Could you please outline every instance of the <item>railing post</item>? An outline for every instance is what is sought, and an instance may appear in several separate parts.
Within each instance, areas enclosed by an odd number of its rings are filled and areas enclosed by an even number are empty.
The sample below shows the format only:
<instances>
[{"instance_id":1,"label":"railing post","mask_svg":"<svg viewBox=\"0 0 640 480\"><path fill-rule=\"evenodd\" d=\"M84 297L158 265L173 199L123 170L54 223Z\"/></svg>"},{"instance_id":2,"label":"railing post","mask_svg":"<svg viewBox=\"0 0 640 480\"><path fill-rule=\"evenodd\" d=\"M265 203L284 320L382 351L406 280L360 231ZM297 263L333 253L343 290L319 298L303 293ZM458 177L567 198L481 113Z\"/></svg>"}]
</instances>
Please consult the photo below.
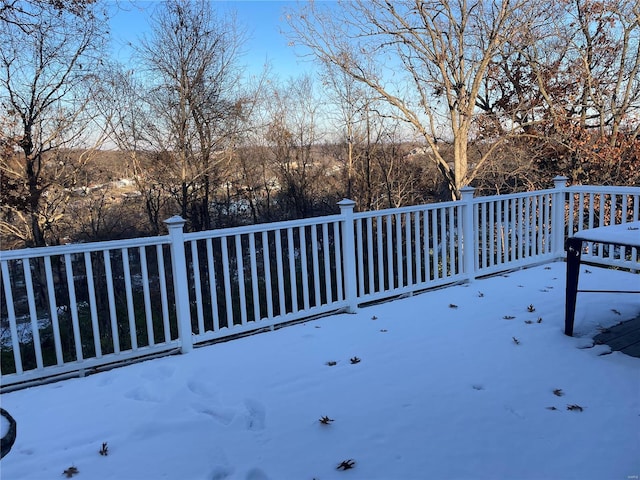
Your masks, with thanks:
<instances>
[{"instance_id":1,"label":"railing post","mask_svg":"<svg viewBox=\"0 0 640 480\"><path fill-rule=\"evenodd\" d=\"M553 178L555 191L552 198L552 216L551 221L552 243L551 247L552 253L559 257L563 257L566 224L565 223L566 183L568 178L564 176L557 176Z\"/></svg>"},{"instance_id":2,"label":"railing post","mask_svg":"<svg viewBox=\"0 0 640 480\"><path fill-rule=\"evenodd\" d=\"M178 329L178 334L181 341L181 353L187 353L192 350L193 346L191 321L187 266L185 253L183 228L186 221L181 217L176 215L164 221L167 226L170 239L171 258Z\"/></svg>"},{"instance_id":3,"label":"railing post","mask_svg":"<svg viewBox=\"0 0 640 480\"><path fill-rule=\"evenodd\" d=\"M474 235L475 228L474 223L474 218L473 201L475 188L468 186L460 188L462 208L462 241L463 269L469 280L475 280L475 261L477 253L477 244L476 235Z\"/></svg>"},{"instance_id":4,"label":"railing post","mask_svg":"<svg viewBox=\"0 0 640 480\"><path fill-rule=\"evenodd\" d=\"M354 232L354 222L353 215L356 202L348 199L344 199L338 203L343 218L342 222L342 249L343 271L345 294L345 298L347 302L347 313L355 313L357 310L357 285L355 237Z\"/></svg>"}]
</instances>

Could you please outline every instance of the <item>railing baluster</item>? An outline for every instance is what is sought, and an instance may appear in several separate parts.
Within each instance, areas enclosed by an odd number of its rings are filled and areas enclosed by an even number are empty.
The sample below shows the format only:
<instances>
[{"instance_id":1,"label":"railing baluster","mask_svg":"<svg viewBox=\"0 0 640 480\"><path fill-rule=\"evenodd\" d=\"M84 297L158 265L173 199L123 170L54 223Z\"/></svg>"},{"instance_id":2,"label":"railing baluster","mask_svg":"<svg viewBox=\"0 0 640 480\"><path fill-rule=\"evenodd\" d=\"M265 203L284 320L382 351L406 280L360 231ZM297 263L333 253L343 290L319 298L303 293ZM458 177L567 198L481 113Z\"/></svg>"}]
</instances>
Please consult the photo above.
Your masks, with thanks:
<instances>
[{"instance_id":1,"label":"railing baluster","mask_svg":"<svg viewBox=\"0 0 640 480\"><path fill-rule=\"evenodd\" d=\"M364 240L363 236L362 221L358 220L355 222L356 228L356 241L357 267L358 289L358 296L365 296L365 287L364 289L365 282L364 261L363 248Z\"/></svg>"},{"instance_id":2,"label":"railing baluster","mask_svg":"<svg viewBox=\"0 0 640 480\"><path fill-rule=\"evenodd\" d=\"M432 240L432 264L433 280L437 280L439 277L439 271L438 267L439 261L439 253L438 232L437 215L438 211L434 209L431 212L432 230L431 228Z\"/></svg>"},{"instance_id":3,"label":"railing baluster","mask_svg":"<svg viewBox=\"0 0 640 480\"><path fill-rule=\"evenodd\" d=\"M516 239L517 249L517 258L521 261L524 257L524 230L525 224L524 203L522 197L517 199L516 213L516 217L517 235Z\"/></svg>"},{"instance_id":4,"label":"railing baluster","mask_svg":"<svg viewBox=\"0 0 640 480\"><path fill-rule=\"evenodd\" d=\"M497 234L497 260L496 264L499 265L503 263L504 247L504 228L503 205L503 201L499 200L496 203L497 212L496 210Z\"/></svg>"},{"instance_id":5,"label":"railing baluster","mask_svg":"<svg viewBox=\"0 0 640 480\"><path fill-rule=\"evenodd\" d=\"M580 192L578 198L578 222L577 231L583 230L585 227L584 223L585 201L585 196L583 192ZM588 210L589 206L589 205L585 206Z\"/></svg>"},{"instance_id":6,"label":"railing baluster","mask_svg":"<svg viewBox=\"0 0 640 480\"><path fill-rule=\"evenodd\" d=\"M531 198L527 197L524 201L524 213L523 220L525 224L523 236L524 256L528 257L532 255L531 247L532 235L532 223Z\"/></svg>"},{"instance_id":7,"label":"railing baluster","mask_svg":"<svg viewBox=\"0 0 640 480\"><path fill-rule=\"evenodd\" d=\"M300 249L301 279L303 294L303 310L307 310L310 308L309 291L308 263L306 244L306 227L303 226L298 229L299 237Z\"/></svg>"},{"instance_id":8,"label":"railing baluster","mask_svg":"<svg viewBox=\"0 0 640 480\"><path fill-rule=\"evenodd\" d=\"M72 265L71 254L64 254L65 266L65 271L67 283L67 287L69 298L69 303L68 307L71 315L72 324L72 328L74 336L74 343L77 362L83 360L82 344L80 332L78 312L78 307L76 297L75 285Z\"/></svg>"},{"instance_id":9,"label":"railing baluster","mask_svg":"<svg viewBox=\"0 0 640 480\"><path fill-rule=\"evenodd\" d=\"M412 220L411 213L407 212L405 215L405 230L406 252L406 262L407 278L406 285L410 286L413 284L412 245L411 246L412 238L411 232L412 224Z\"/></svg>"},{"instance_id":10,"label":"railing baluster","mask_svg":"<svg viewBox=\"0 0 640 480\"><path fill-rule=\"evenodd\" d=\"M456 272L456 256L455 247L456 241L455 228L454 207L447 207L448 217L448 224L449 246L448 244L449 256L450 274L453 275L462 271L460 267ZM458 259L459 262L462 259Z\"/></svg>"},{"instance_id":11,"label":"railing baluster","mask_svg":"<svg viewBox=\"0 0 640 480\"><path fill-rule=\"evenodd\" d=\"M463 246L465 221L463 217L463 206L459 204L451 208L451 218L449 222L452 240L451 252L452 256L452 274L458 274L465 273L465 268L464 263L466 254L470 256L470 265L474 266L470 273L471 277L475 276L475 269L477 253L477 230L475 226L477 222L475 211L475 207L473 204L469 205L471 212L471 234L468 240L471 245L469 248L469 252L465 252Z\"/></svg>"},{"instance_id":12,"label":"railing baluster","mask_svg":"<svg viewBox=\"0 0 640 480\"><path fill-rule=\"evenodd\" d=\"M553 231L552 222L553 217L552 216L553 213L552 208L553 208L552 201L552 194L544 194L543 196L546 200L547 209L546 210L546 238L545 249L544 253L548 254L552 253L552 235Z\"/></svg>"},{"instance_id":13,"label":"railing baluster","mask_svg":"<svg viewBox=\"0 0 640 480\"><path fill-rule=\"evenodd\" d=\"M440 274L440 278L443 278L447 276L449 259L447 257L447 246L448 244L446 227L447 229L446 214L446 210L442 208L439 209L440 233L440 258L442 266Z\"/></svg>"},{"instance_id":14,"label":"railing baluster","mask_svg":"<svg viewBox=\"0 0 640 480\"><path fill-rule=\"evenodd\" d=\"M368 280L368 286L370 294L374 293L375 289L375 274L374 265L373 232L373 226L372 228L373 221L373 217L368 217L366 225L367 237L367 256Z\"/></svg>"},{"instance_id":15,"label":"railing baluster","mask_svg":"<svg viewBox=\"0 0 640 480\"><path fill-rule=\"evenodd\" d=\"M497 263L497 254L498 230L499 226L498 225L497 212L498 206L496 201L491 201L487 203L488 207L488 267L494 267Z\"/></svg>"},{"instance_id":16,"label":"railing baluster","mask_svg":"<svg viewBox=\"0 0 640 480\"><path fill-rule=\"evenodd\" d=\"M94 346L97 359L102 357L102 351L100 339L101 339L101 333L99 327L97 310L93 269L91 259L91 252L85 252L84 255L85 270L86 274L88 291L88 297L93 335Z\"/></svg>"},{"instance_id":17,"label":"railing baluster","mask_svg":"<svg viewBox=\"0 0 640 480\"><path fill-rule=\"evenodd\" d=\"M430 210L425 210L423 213L423 260L425 272L424 278L425 282L431 281L431 261L430 238L430 231L431 233L429 218L429 214Z\"/></svg>"},{"instance_id":18,"label":"railing baluster","mask_svg":"<svg viewBox=\"0 0 640 480\"><path fill-rule=\"evenodd\" d=\"M168 297L166 279L166 273L164 263L164 255L162 245L158 244L156 247L156 253L158 268L160 290L161 300L162 316L164 335L164 341L168 343L171 339L171 333L169 319Z\"/></svg>"},{"instance_id":19,"label":"railing baluster","mask_svg":"<svg viewBox=\"0 0 640 480\"><path fill-rule=\"evenodd\" d=\"M213 248L213 239L209 237L206 241L207 262L209 285L209 292L211 304L211 311L213 327L213 331L216 332L220 329L219 319L216 278L214 257Z\"/></svg>"},{"instance_id":20,"label":"railing baluster","mask_svg":"<svg viewBox=\"0 0 640 480\"><path fill-rule=\"evenodd\" d=\"M264 267L265 292L267 307L267 318L271 319L274 317L273 304L273 295L271 273L270 251L268 234L269 232L265 230L262 234L263 261Z\"/></svg>"},{"instance_id":21,"label":"railing baluster","mask_svg":"<svg viewBox=\"0 0 640 480\"><path fill-rule=\"evenodd\" d=\"M315 297L314 306L319 306L322 304L321 297L321 284L320 279L319 256L318 241L317 230L318 226L314 225L310 226L311 234L312 262L313 275L314 299Z\"/></svg>"},{"instance_id":22,"label":"railing baluster","mask_svg":"<svg viewBox=\"0 0 640 480\"><path fill-rule=\"evenodd\" d=\"M224 287L227 328L232 329L234 325L234 317L230 273L230 268L228 252L228 237L224 236L221 239L222 267L223 271Z\"/></svg>"},{"instance_id":23,"label":"railing baluster","mask_svg":"<svg viewBox=\"0 0 640 480\"><path fill-rule=\"evenodd\" d=\"M33 287L33 281L31 273L31 265L29 258L22 260L24 275L31 325L32 336L36 360L36 366L38 370L44 368L40 335L38 322L38 318Z\"/></svg>"},{"instance_id":24,"label":"railing baluster","mask_svg":"<svg viewBox=\"0 0 640 480\"><path fill-rule=\"evenodd\" d=\"M594 226L594 219L595 201L595 197L593 193L588 193L588 223L587 228L592 229ZM589 257L594 257L594 244L591 242L586 242Z\"/></svg>"},{"instance_id":25,"label":"railing baluster","mask_svg":"<svg viewBox=\"0 0 640 480\"><path fill-rule=\"evenodd\" d=\"M2 273L4 290L11 337L12 341L12 348L15 366L16 370L16 374L23 374L23 369L19 339L17 331L17 326L12 289L11 288L11 280L8 267L8 263L5 260L0 263L0 269Z\"/></svg>"},{"instance_id":26,"label":"railing baluster","mask_svg":"<svg viewBox=\"0 0 640 480\"><path fill-rule=\"evenodd\" d=\"M480 254L479 265L481 269L487 267L487 229L486 227L488 219L487 218L487 206L486 202L482 202L478 204L479 234L479 242Z\"/></svg>"},{"instance_id":27,"label":"railing baluster","mask_svg":"<svg viewBox=\"0 0 640 480\"><path fill-rule=\"evenodd\" d=\"M282 231L279 229L274 231L276 250L276 264L278 284L279 300L279 315L283 317L286 313L285 294L283 255L282 248Z\"/></svg>"},{"instance_id":28,"label":"railing baluster","mask_svg":"<svg viewBox=\"0 0 640 480\"><path fill-rule=\"evenodd\" d=\"M421 236L421 211L416 211L414 215L414 244L415 258L414 262L416 284L420 284L423 282L422 271L422 259Z\"/></svg>"},{"instance_id":29,"label":"railing baluster","mask_svg":"<svg viewBox=\"0 0 640 480\"><path fill-rule=\"evenodd\" d=\"M50 316L51 320L54 339L54 344L56 355L56 364L60 365L64 364L59 323L57 312L57 302L55 292L55 285L53 280L53 276L50 256L45 256L44 259L46 283L47 287L47 294L49 305Z\"/></svg>"},{"instance_id":30,"label":"railing baluster","mask_svg":"<svg viewBox=\"0 0 640 480\"><path fill-rule=\"evenodd\" d=\"M544 254L548 252L549 240L549 229L551 213L551 209L549 197L545 195L540 195L541 203L543 205L542 228L543 235L542 236L542 242L540 248L540 254Z\"/></svg>"},{"instance_id":31,"label":"railing baluster","mask_svg":"<svg viewBox=\"0 0 640 480\"><path fill-rule=\"evenodd\" d=\"M620 200L621 208L620 206L621 218L620 217L621 223L627 223L628 219L627 215L628 209L628 196L624 194L620 194ZM626 259L627 253L627 247L621 247L620 252L620 259L622 260ZM635 258L635 249L629 247L631 258Z\"/></svg>"},{"instance_id":32,"label":"railing baluster","mask_svg":"<svg viewBox=\"0 0 640 480\"><path fill-rule=\"evenodd\" d=\"M246 324L248 319L247 310L247 304L245 283L244 266L242 244L242 240L241 235L235 235L235 244L236 266L238 278L239 294L239 303L241 322L242 326Z\"/></svg>"},{"instance_id":33,"label":"railing baluster","mask_svg":"<svg viewBox=\"0 0 640 480\"><path fill-rule=\"evenodd\" d=\"M155 345L155 338L153 326L153 319L150 295L149 280L147 260L145 247L139 247L143 293L143 300L144 304L146 325L148 341L148 346L152 346Z\"/></svg>"},{"instance_id":34,"label":"railing baluster","mask_svg":"<svg viewBox=\"0 0 640 480\"><path fill-rule=\"evenodd\" d=\"M340 301L345 300L344 291L342 269L342 243L343 245L342 235L340 231L340 222L333 222L334 230L334 237L335 259L336 276L337 292L337 300Z\"/></svg>"},{"instance_id":35,"label":"railing baluster","mask_svg":"<svg viewBox=\"0 0 640 480\"><path fill-rule=\"evenodd\" d=\"M631 198L633 198L633 214L631 221L638 220L640 220L640 195L635 195ZM637 259L638 257L638 249L634 248L632 248L632 259Z\"/></svg>"},{"instance_id":36,"label":"railing baluster","mask_svg":"<svg viewBox=\"0 0 640 480\"><path fill-rule=\"evenodd\" d=\"M571 191L568 196L569 197L568 214L568 219L567 223L568 227L567 231L567 235L570 236L574 234L576 230L574 226L575 224L575 194Z\"/></svg>"},{"instance_id":37,"label":"railing baluster","mask_svg":"<svg viewBox=\"0 0 640 480\"><path fill-rule=\"evenodd\" d=\"M260 303L260 299L258 281L258 273L256 255L256 250L255 233L248 234L249 240L249 251L251 275L252 298L253 308L253 313L254 321L257 322L261 320Z\"/></svg>"},{"instance_id":38,"label":"railing baluster","mask_svg":"<svg viewBox=\"0 0 640 480\"><path fill-rule=\"evenodd\" d=\"M508 199L509 210L508 217L509 215L508 226L509 250L509 261L513 262L517 259L516 254L517 250L516 227L515 221L516 215L516 199Z\"/></svg>"},{"instance_id":39,"label":"railing baluster","mask_svg":"<svg viewBox=\"0 0 640 480\"><path fill-rule=\"evenodd\" d=\"M540 234L537 240L537 254L540 255L544 254L545 250L546 239L547 229L547 204L546 197L538 194L538 203L540 207L540 212L538 221L539 225L539 230Z\"/></svg>"},{"instance_id":40,"label":"railing baluster","mask_svg":"<svg viewBox=\"0 0 640 480\"><path fill-rule=\"evenodd\" d=\"M289 227L286 232L287 232L288 263L290 285L289 289L291 297L291 313L294 313L298 311L298 297L297 285L295 245L294 242L293 228Z\"/></svg>"},{"instance_id":41,"label":"railing baluster","mask_svg":"<svg viewBox=\"0 0 640 480\"><path fill-rule=\"evenodd\" d=\"M325 276L325 289L326 301L328 304L334 302L333 296L332 285L331 266L330 247L329 243L328 224L324 222L322 226L323 250L323 261Z\"/></svg>"},{"instance_id":42,"label":"railing baluster","mask_svg":"<svg viewBox=\"0 0 640 480\"><path fill-rule=\"evenodd\" d=\"M125 289L127 306L127 310L129 323L131 344L131 350L138 350L137 333L137 329L135 315L131 277L130 262L128 248L122 248L121 251L125 285Z\"/></svg>"},{"instance_id":43,"label":"railing baluster","mask_svg":"<svg viewBox=\"0 0 640 480\"><path fill-rule=\"evenodd\" d=\"M511 260L512 251L511 232L511 206L512 202L508 198L503 201L503 227L504 225L503 233L504 231L503 242L504 248L503 263L509 263Z\"/></svg>"},{"instance_id":44,"label":"railing baluster","mask_svg":"<svg viewBox=\"0 0 640 480\"><path fill-rule=\"evenodd\" d=\"M540 209L538 222L539 228L539 234L537 240L537 254L542 255L545 251L546 240L547 230L547 204L546 197L541 195L537 195L537 199L538 203Z\"/></svg>"},{"instance_id":45,"label":"railing baluster","mask_svg":"<svg viewBox=\"0 0 640 480\"><path fill-rule=\"evenodd\" d=\"M609 218L608 224L613 225L617 223L615 216L617 199L615 194L609 196L610 200L609 201L609 208L607 209ZM615 259L615 249L613 245L609 245L607 259ZM621 246L622 247L618 247L621 254L624 259L625 247Z\"/></svg>"},{"instance_id":46,"label":"railing baluster","mask_svg":"<svg viewBox=\"0 0 640 480\"><path fill-rule=\"evenodd\" d=\"M105 277L107 288L111 329L113 341L114 353L117 354L121 352L120 340L119 337L117 313L116 308L113 281L113 277L110 250L104 250L103 255L105 266ZM56 317L56 323L57 321L57 315Z\"/></svg>"},{"instance_id":47,"label":"railing baluster","mask_svg":"<svg viewBox=\"0 0 640 480\"><path fill-rule=\"evenodd\" d=\"M383 233L384 223L381 216L377 215L376 218L376 231L377 253L378 282L378 291L381 292L385 290L384 286L385 278L385 265L384 261L383 238Z\"/></svg>"},{"instance_id":48,"label":"railing baluster","mask_svg":"<svg viewBox=\"0 0 640 480\"><path fill-rule=\"evenodd\" d=\"M404 279L403 256L403 245L402 222L402 214L397 214L394 216L395 220L395 235L396 255L397 281L397 289L404 287Z\"/></svg>"},{"instance_id":49,"label":"railing baluster","mask_svg":"<svg viewBox=\"0 0 640 480\"><path fill-rule=\"evenodd\" d=\"M394 275L395 275L394 268L393 242L392 219L392 215L386 215L386 235L387 257L388 290L392 290L395 288Z\"/></svg>"},{"instance_id":50,"label":"railing baluster","mask_svg":"<svg viewBox=\"0 0 640 480\"><path fill-rule=\"evenodd\" d=\"M200 273L200 266L197 242L194 240L190 242L194 288L196 312L198 329L198 333L201 334L205 332L204 322L204 318L202 296L202 289Z\"/></svg>"}]
</instances>

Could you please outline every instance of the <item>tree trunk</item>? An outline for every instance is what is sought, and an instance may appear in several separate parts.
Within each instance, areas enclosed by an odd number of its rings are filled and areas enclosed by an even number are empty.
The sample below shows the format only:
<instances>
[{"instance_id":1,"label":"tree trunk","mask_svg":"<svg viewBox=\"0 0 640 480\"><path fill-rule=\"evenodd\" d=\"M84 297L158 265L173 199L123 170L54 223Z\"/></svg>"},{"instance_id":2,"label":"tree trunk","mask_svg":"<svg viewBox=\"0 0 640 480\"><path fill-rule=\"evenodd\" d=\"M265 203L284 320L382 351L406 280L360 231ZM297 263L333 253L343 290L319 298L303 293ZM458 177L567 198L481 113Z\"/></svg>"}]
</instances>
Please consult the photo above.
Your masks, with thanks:
<instances>
[{"instance_id":1,"label":"tree trunk","mask_svg":"<svg viewBox=\"0 0 640 480\"><path fill-rule=\"evenodd\" d=\"M449 186L452 194L452 200L460 199L460 189L465 186L468 168L467 152L468 146L468 140L466 132L462 129L454 138L454 171L453 184Z\"/></svg>"}]
</instances>

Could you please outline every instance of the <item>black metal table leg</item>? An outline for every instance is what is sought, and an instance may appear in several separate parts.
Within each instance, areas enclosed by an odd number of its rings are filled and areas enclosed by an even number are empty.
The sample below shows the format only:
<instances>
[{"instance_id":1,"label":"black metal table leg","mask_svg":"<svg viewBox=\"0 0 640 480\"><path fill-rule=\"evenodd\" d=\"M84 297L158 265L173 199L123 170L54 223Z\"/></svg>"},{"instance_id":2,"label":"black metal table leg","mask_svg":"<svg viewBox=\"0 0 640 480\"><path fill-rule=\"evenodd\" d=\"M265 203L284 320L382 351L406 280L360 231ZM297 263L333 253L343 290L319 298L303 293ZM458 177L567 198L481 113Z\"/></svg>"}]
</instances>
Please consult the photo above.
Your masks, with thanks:
<instances>
[{"instance_id":1,"label":"black metal table leg","mask_svg":"<svg viewBox=\"0 0 640 480\"><path fill-rule=\"evenodd\" d=\"M582 244L582 239L568 238L565 244L565 248L567 252L566 289L565 312L565 334L569 336L573 336L573 330L575 315L576 301L578 288L579 270L581 258Z\"/></svg>"}]
</instances>

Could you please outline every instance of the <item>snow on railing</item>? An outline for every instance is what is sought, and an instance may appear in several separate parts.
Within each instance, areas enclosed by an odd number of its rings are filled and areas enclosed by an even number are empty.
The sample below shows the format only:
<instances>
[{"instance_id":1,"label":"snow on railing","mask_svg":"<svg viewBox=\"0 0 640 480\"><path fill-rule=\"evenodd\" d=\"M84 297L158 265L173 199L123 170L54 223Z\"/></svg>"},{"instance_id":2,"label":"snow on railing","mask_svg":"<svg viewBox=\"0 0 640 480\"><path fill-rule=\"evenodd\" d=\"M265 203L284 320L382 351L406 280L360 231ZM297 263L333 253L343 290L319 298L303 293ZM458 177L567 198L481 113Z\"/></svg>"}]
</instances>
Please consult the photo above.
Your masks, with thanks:
<instances>
[{"instance_id":1,"label":"snow on railing","mask_svg":"<svg viewBox=\"0 0 640 480\"><path fill-rule=\"evenodd\" d=\"M459 201L366 212L354 213L355 201L342 200L339 215L184 234L184 220L177 216L167 220L168 236L0 252L1 291L0 314L1 379L2 387L58 375L89 370L110 364L177 350L186 353L196 344L336 311L354 312L360 304L563 258L565 237L581 229L640 220L640 187L566 187L565 177L556 177L554 189L508 195L474 198L474 189L466 186ZM586 244L585 261L637 269L640 262L637 249L615 249L610 246Z\"/></svg>"}]
</instances>

